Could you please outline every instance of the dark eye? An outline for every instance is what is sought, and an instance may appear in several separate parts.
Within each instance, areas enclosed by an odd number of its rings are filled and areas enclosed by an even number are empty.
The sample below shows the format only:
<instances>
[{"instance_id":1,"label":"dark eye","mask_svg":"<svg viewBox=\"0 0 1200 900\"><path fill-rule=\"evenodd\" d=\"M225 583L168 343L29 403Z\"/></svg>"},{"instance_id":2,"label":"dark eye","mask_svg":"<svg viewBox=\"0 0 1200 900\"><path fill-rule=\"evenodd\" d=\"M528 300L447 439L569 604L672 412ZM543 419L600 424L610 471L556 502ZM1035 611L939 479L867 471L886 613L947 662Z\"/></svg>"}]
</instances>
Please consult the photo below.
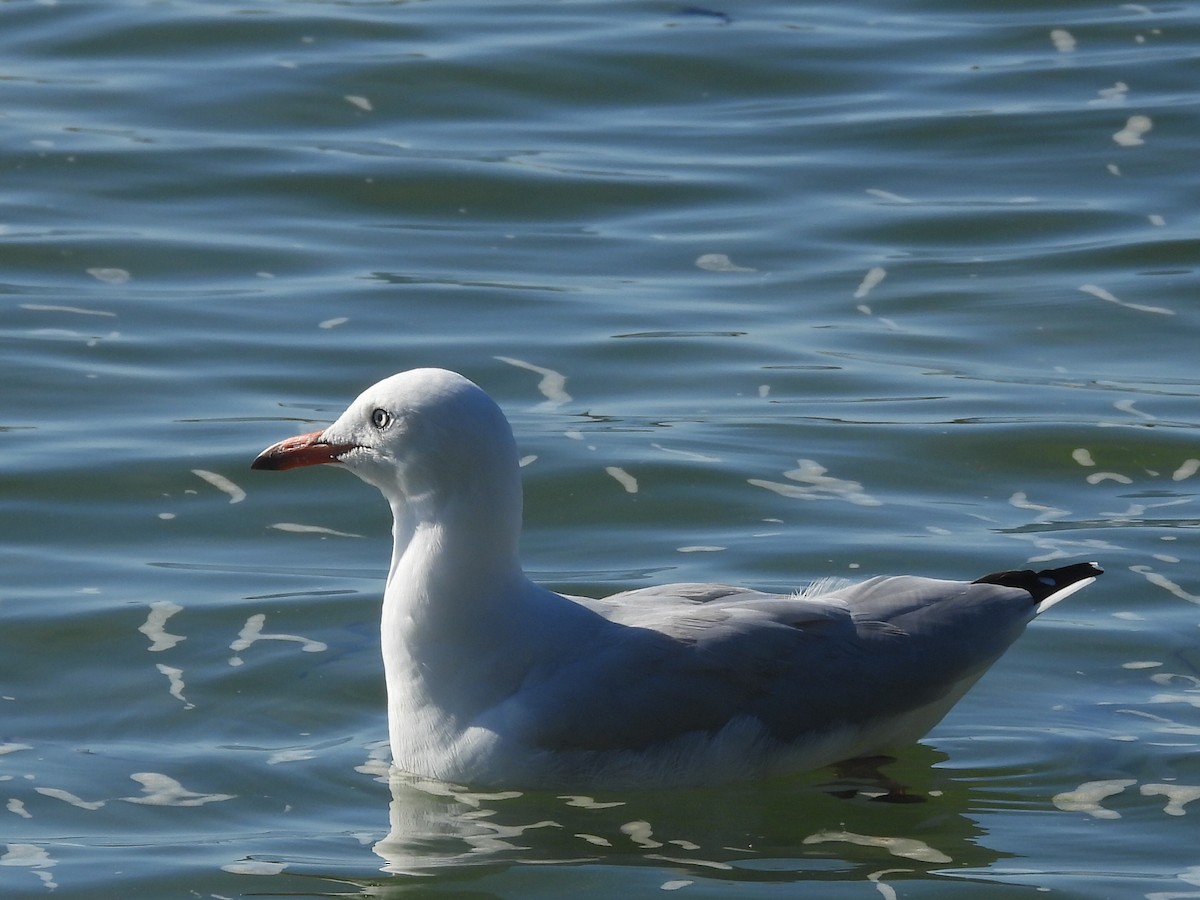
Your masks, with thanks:
<instances>
[{"instance_id":1,"label":"dark eye","mask_svg":"<svg viewBox=\"0 0 1200 900\"><path fill-rule=\"evenodd\" d=\"M392 417L390 413L381 408L376 408L371 415L371 420L374 427L381 430L387 427L392 422Z\"/></svg>"}]
</instances>

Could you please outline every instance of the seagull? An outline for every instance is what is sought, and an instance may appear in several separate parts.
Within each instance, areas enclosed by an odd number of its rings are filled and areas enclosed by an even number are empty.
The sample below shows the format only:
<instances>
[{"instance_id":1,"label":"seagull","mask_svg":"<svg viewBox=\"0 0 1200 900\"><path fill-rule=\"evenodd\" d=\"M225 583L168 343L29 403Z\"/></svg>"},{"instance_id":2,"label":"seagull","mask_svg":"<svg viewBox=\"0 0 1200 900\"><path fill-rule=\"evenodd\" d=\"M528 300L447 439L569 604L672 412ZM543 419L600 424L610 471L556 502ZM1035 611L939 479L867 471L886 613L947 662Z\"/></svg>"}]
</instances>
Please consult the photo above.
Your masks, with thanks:
<instances>
[{"instance_id":1,"label":"seagull","mask_svg":"<svg viewBox=\"0 0 1200 900\"><path fill-rule=\"evenodd\" d=\"M255 458L251 468L270 471L325 464L345 468L380 491L393 510L393 548L382 605L381 630L392 764L405 773L473 787L534 789L613 789L681 787L761 779L887 753L923 738L1035 618L1092 581L1103 571L1090 561L1052 569L1001 571L967 582L904 575L874 577L856 584L827 580L797 594L773 594L724 584L678 583L632 590L597 599L558 594L529 580L517 555L523 506L518 454L511 427L498 405L470 379L443 369L415 369L386 378L364 391L330 427L274 443Z\"/></svg>"}]
</instances>

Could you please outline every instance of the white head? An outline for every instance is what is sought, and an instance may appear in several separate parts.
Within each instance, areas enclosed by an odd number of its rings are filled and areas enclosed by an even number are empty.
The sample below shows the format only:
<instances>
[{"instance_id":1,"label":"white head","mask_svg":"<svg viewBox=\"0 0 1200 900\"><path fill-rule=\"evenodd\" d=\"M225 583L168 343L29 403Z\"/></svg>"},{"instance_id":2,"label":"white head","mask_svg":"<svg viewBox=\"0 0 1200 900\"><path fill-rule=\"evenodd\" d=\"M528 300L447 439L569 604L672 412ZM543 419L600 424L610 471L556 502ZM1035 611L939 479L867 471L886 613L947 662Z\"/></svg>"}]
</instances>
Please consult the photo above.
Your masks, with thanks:
<instances>
[{"instance_id":1,"label":"white head","mask_svg":"<svg viewBox=\"0 0 1200 900\"><path fill-rule=\"evenodd\" d=\"M399 518L402 508L407 518L440 520L451 515L502 521L492 525L519 531L521 504L517 452L511 429L499 407L484 391L463 376L441 369L417 369L393 375L366 389L333 424L324 430L290 438L265 449L253 462L252 468L279 470L319 464L340 465L383 492Z\"/></svg>"}]
</instances>

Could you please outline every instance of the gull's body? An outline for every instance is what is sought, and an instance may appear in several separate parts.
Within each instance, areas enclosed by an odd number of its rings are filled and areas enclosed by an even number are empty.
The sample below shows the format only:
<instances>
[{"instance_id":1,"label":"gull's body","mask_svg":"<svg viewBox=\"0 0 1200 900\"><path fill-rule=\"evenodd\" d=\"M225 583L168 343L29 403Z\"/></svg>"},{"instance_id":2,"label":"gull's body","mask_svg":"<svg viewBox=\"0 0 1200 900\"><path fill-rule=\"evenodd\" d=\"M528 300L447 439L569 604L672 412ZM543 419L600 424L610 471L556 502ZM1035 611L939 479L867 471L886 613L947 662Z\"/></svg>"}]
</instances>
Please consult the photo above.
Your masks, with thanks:
<instances>
[{"instance_id":1,"label":"gull's body","mask_svg":"<svg viewBox=\"0 0 1200 900\"><path fill-rule=\"evenodd\" d=\"M394 548L383 602L382 637L392 761L403 771L471 785L568 788L681 785L736 780L809 769L902 746L925 735L1040 612L1094 580L1100 570L1088 562L1050 571L998 573L972 583L907 576L884 577L798 596L774 595L722 585L675 584L632 591L597 600L558 595L529 581L520 565L521 486L515 441L501 410L479 387L450 371L426 369L397 374L366 390L330 428L277 443L255 459L255 468L280 469L323 463L340 464L379 489L392 507Z\"/></svg>"}]
</instances>

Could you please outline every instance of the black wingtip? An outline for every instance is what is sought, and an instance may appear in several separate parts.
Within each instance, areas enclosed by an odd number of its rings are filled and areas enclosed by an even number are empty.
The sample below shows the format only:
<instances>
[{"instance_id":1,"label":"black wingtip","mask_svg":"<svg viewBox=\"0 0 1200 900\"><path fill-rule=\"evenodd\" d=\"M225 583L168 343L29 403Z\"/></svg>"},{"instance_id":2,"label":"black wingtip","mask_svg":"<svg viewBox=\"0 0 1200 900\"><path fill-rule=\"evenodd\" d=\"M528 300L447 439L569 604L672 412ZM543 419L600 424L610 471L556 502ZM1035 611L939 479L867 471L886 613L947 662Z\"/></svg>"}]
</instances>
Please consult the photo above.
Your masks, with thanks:
<instances>
[{"instance_id":1,"label":"black wingtip","mask_svg":"<svg viewBox=\"0 0 1200 900\"><path fill-rule=\"evenodd\" d=\"M1034 600L1039 603L1048 597L1077 582L1104 574L1102 569L1096 562L1085 562L1057 568L1038 571L1030 570L1013 570L991 573L978 579L973 583L982 584L993 584L1020 588L1029 592Z\"/></svg>"}]
</instances>

